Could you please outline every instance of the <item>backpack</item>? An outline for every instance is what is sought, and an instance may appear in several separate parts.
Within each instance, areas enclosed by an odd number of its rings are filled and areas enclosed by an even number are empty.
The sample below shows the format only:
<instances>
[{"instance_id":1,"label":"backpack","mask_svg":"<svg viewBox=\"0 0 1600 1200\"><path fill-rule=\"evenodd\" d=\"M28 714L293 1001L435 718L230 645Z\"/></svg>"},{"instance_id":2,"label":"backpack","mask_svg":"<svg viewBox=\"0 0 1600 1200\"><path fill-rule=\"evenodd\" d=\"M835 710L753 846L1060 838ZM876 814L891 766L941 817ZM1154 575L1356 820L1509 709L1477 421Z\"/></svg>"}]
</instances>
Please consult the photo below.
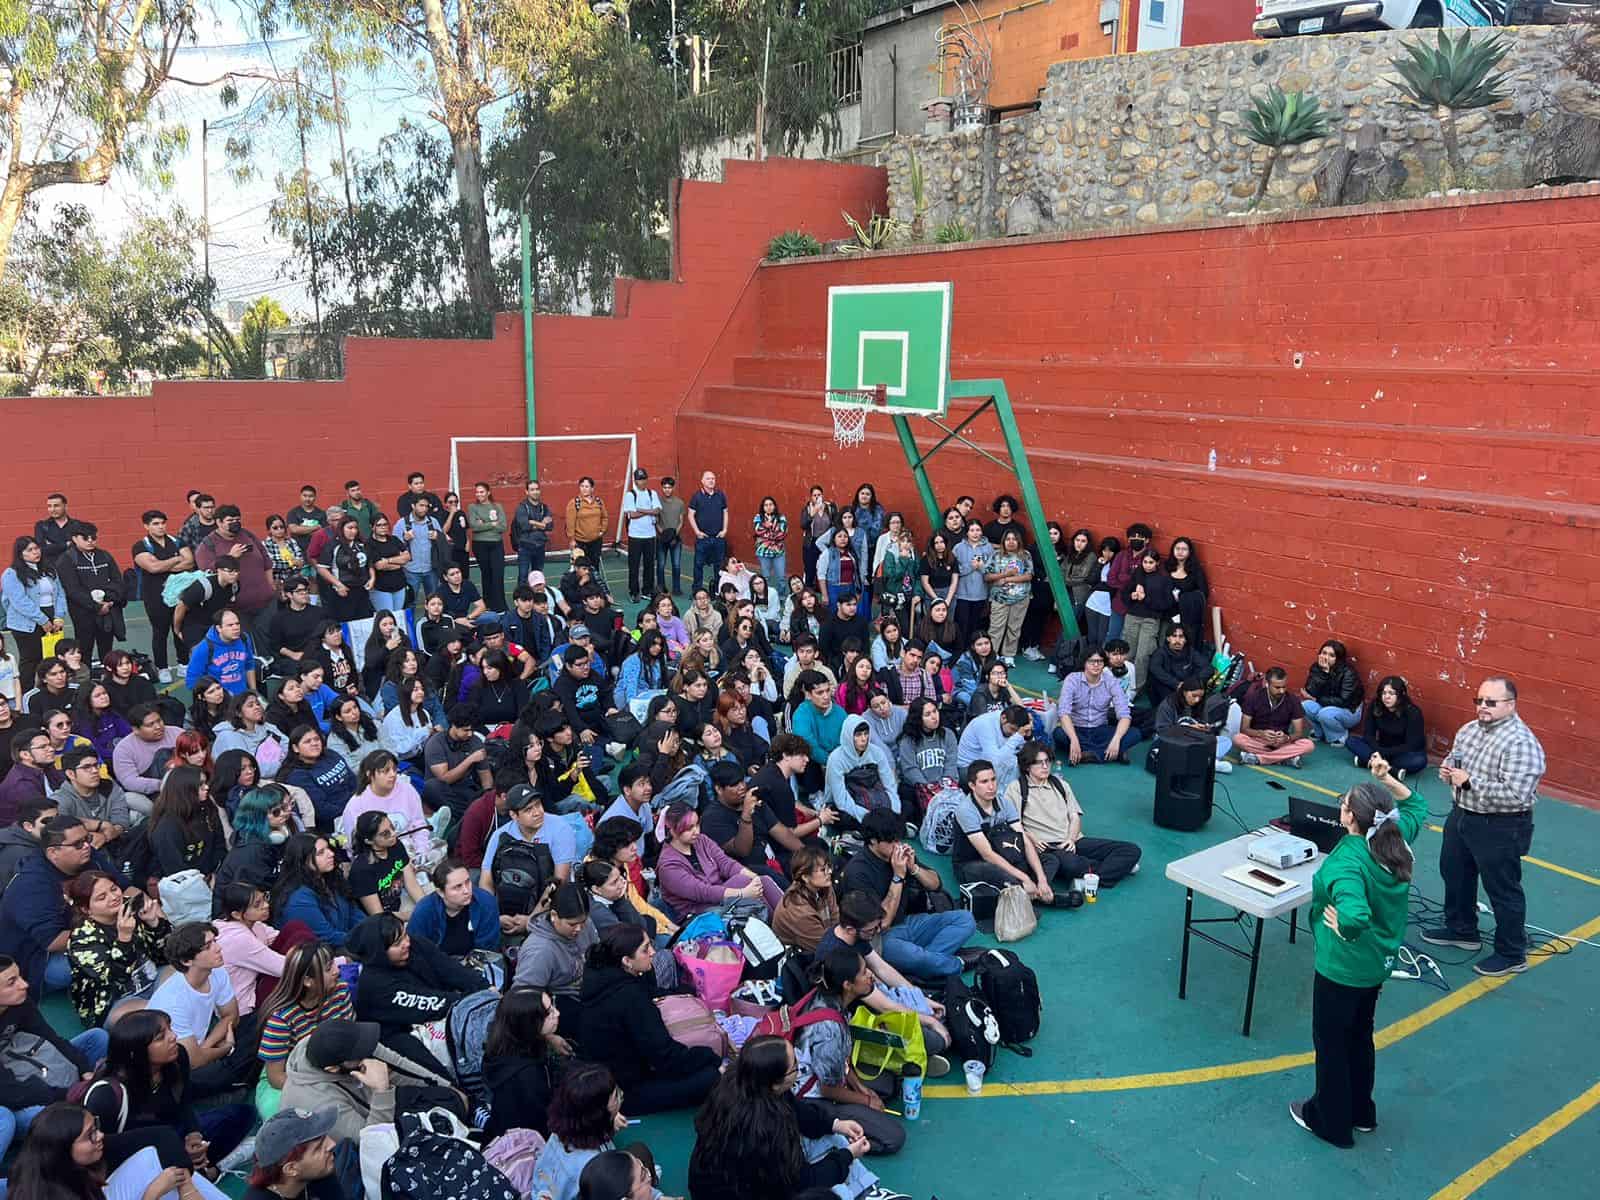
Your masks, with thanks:
<instances>
[{"instance_id":1,"label":"backpack","mask_svg":"<svg viewBox=\"0 0 1600 1200\"><path fill-rule=\"evenodd\" d=\"M866 811L892 807L892 800L881 778L877 763L863 763L846 772L843 780L845 788L853 801Z\"/></svg>"},{"instance_id":2,"label":"backpack","mask_svg":"<svg viewBox=\"0 0 1600 1200\"><path fill-rule=\"evenodd\" d=\"M487 1123L491 1098L482 1073L484 1044L500 999L500 992L492 987L472 993L459 1001L451 1008L447 1021L447 1042L455 1068L456 1080L468 1098L474 1125L481 1127Z\"/></svg>"},{"instance_id":3,"label":"backpack","mask_svg":"<svg viewBox=\"0 0 1600 1200\"><path fill-rule=\"evenodd\" d=\"M1001 1039L999 1026L994 1014L985 1000L971 991L959 976L951 976L947 982L945 998L945 1026L950 1035L949 1057L954 1062L979 1061L987 1069L993 1065L996 1048Z\"/></svg>"},{"instance_id":4,"label":"backpack","mask_svg":"<svg viewBox=\"0 0 1600 1200\"><path fill-rule=\"evenodd\" d=\"M958 788L944 788L934 793L928 801L920 828L920 838L925 849L934 854L947 854L951 851L957 831L956 811L964 795Z\"/></svg>"},{"instance_id":5,"label":"backpack","mask_svg":"<svg viewBox=\"0 0 1600 1200\"><path fill-rule=\"evenodd\" d=\"M515 1128L508 1131L488 1144L485 1150L486 1161L502 1173L521 1196L529 1196L532 1191L534 1174L538 1158L545 1146L545 1138L535 1130L528 1128Z\"/></svg>"},{"instance_id":6,"label":"backpack","mask_svg":"<svg viewBox=\"0 0 1600 1200\"><path fill-rule=\"evenodd\" d=\"M66 1088L79 1081L79 1068L52 1042L31 1032L17 1030L0 1045L0 1071L11 1076L17 1081L40 1080L54 1088Z\"/></svg>"},{"instance_id":7,"label":"backpack","mask_svg":"<svg viewBox=\"0 0 1600 1200\"><path fill-rule=\"evenodd\" d=\"M1093 647L1088 637L1081 636L1071 639L1059 638L1052 653L1052 661L1058 675L1063 678L1082 669L1084 661Z\"/></svg>"},{"instance_id":8,"label":"backpack","mask_svg":"<svg viewBox=\"0 0 1600 1200\"><path fill-rule=\"evenodd\" d=\"M463 1138L429 1127L441 1110L434 1110L427 1114L402 1114L395 1123L400 1134L399 1147L382 1168L380 1191L385 1200L436 1200L439 1196L455 1200L519 1200L518 1194L505 1175L490 1166L481 1152Z\"/></svg>"},{"instance_id":9,"label":"backpack","mask_svg":"<svg viewBox=\"0 0 1600 1200\"><path fill-rule=\"evenodd\" d=\"M532 843L502 835L493 862L492 878L501 914L518 916L530 914L555 878L555 864L549 847L541 843Z\"/></svg>"},{"instance_id":10,"label":"backpack","mask_svg":"<svg viewBox=\"0 0 1600 1200\"><path fill-rule=\"evenodd\" d=\"M1001 1044L1024 1056L1031 1056L1031 1051L1021 1045L1039 1032L1042 1006L1037 978L1033 970L1025 965L1016 954L1004 950L992 949L986 952L977 969L975 980L978 991L994 1013L999 1028Z\"/></svg>"},{"instance_id":11,"label":"backpack","mask_svg":"<svg viewBox=\"0 0 1600 1200\"><path fill-rule=\"evenodd\" d=\"M682 767L653 798L652 806L657 812L662 811L675 801L681 801L689 805L698 812L711 794L711 781L707 769L697 763L690 763Z\"/></svg>"},{"instance_id":12,"label":"backpack","mask_svg":"<svg viewBox=\"0 0 1600 1200\"><path fill-rule=\"evenodd\" d=\"M702 1046L714 1051L721 1057L727 1057L732 1050L727 1035L704 1000L694 995L673 994L657 998L655 1003L664 1026L670 1037L680 1045L691 1048Z\"/></svg>"},{"instance_id":13,"label":"backpack","mask_svg":"<svg viewBox=\"0 0 1600 1200\"><path fill-rule=\"evenodd\" d=\"M801 1029L825 1021L835 1021L845 1025L845 1018L838 1010L830 1008L817 1008L805 1012L806 1007L815 997L817 989L813 988L794 1002L785 1004L776 1010L759 1019L748 1036L752 1038L760 1036L777 1036L792 1044Z\"/></svg>"},{"instance_id":14,"label":"backpack","mask_svg":"<svg viewBox=\"0 0 1600 1200\"><path fill-rule=\"evenodd\" d=\"M183 592L191 585L197 582L202 583L203 599L210 600L214 590L214 583L212 578L206 571L197 570L193 571L170 573L165 579L162 589L162 603L170 608L175 608L180 601Z\"/></svg>"},{"instance_id":15,"label":"backpack","mask_svg":"<svg viewBox=\"0 0 1600 1200\"><path fill-rule=\"evenodd\" d=\"M81 1080L73 1084L66 1093L65 1100L70 1103L86 1106L87 1097L96 1087L109 1087L117 1098L118 1116L115 1127L105 1131L109 1133L120 1133L126 1128L129 1112L129 1101L126 1089L115 1080L101 1078L90 1080Z\"/></svg>"},{"instance_id":16,"label":"backpack","mask_svg":"<svg viewBox=\"0 0 1600 1200\"><path fill-rule=\"evenodd\" d=\"M779 974L782 960L787 951L784 945L764 919L757 917L751 917L733 927L733 939L742 951L747 965L746 978L775 978Z\"/></svg>"}]
</instances>

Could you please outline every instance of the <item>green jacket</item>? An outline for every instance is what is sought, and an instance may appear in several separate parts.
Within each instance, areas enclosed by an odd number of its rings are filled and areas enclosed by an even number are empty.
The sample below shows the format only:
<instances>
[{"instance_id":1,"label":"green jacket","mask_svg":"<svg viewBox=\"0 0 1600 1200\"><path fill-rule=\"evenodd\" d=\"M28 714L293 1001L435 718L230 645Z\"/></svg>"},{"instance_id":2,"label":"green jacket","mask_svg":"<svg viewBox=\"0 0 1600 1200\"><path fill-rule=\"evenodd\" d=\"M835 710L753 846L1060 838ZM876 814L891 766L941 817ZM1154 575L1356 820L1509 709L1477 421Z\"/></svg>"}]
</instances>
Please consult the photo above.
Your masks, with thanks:
<instances>
[{"instance_id":1,"label":"green jacket","mask_svg":"<svg viewBox=\"0 0 1600 1200\"><path fill-rule=\"evenodd\" d=\"M1315 968L1326 979L1350 987L1365 988L1379 986L1390 977L1396 951L1404 936L1408 915L1410 883L1394 877L1372 857L1365 838L1347 834L1332 850L1314 876L1309 922L1315 937ZM1408 845L1414 842L1427 815L1426 804L1414 792L1398 803L1398 826ZM1330 903L1336 908L1340 931L1337 935L1323 923L1322 913Z\"/></svg>"}]
</instances>

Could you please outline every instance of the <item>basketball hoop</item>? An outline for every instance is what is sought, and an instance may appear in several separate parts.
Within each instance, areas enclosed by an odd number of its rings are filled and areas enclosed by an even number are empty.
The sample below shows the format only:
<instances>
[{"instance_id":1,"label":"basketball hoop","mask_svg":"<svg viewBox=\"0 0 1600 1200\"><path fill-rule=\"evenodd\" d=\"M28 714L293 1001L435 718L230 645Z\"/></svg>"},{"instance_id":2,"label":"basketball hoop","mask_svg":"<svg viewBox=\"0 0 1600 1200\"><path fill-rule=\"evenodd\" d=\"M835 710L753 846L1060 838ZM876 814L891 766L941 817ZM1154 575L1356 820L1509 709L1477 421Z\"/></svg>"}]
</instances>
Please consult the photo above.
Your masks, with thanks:
<instances>
[{"instance_id":1,"label":"basketball hoop","mask_svg":"<svg viewBox=\"0 0 1600 1200\"><path fill-rule=\"evenodd\" d=\"M887 396L887 385L879 384L874 387L861 389L826 389L825 398L833 417L835 443L842 448L853 448L865 442L867 414L875 407L884 406Z\"/></svg>"}]
</instances>

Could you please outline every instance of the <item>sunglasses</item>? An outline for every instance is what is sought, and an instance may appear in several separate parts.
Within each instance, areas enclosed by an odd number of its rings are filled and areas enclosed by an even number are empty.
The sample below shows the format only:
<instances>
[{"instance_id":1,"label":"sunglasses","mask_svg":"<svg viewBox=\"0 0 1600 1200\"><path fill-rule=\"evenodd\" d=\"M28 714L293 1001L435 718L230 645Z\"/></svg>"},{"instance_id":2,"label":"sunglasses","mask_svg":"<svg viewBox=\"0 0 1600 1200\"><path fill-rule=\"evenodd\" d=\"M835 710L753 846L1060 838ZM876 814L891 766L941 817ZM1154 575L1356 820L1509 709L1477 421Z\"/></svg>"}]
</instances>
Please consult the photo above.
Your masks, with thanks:
<instances>
[{"instance_id":1,"label":"sunglasses","mask_svg":"<svg viewBox=\"0 0 1600 1200\"><path fill-rule=\"evenodd\" d=\"M1474 706L1494 706L1503 703L1509 702L1509 698L1502 698L1498 699L1492 698L1476 697L1474 701Z\"/></svg>"}]
</instances>

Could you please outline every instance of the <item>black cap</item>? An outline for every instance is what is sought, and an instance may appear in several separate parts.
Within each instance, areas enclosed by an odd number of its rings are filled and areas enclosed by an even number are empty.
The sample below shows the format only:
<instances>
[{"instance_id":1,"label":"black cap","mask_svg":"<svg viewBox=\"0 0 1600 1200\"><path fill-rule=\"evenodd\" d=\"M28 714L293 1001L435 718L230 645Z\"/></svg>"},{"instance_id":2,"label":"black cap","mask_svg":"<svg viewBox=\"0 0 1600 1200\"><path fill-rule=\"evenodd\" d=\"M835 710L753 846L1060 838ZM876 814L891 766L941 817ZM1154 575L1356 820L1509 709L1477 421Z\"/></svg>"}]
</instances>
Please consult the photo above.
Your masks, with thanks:
<instances>
[{"instance_id":1,"label":"black cap","mask_svg":"<svg viewBox=\"0 0 1600 1200\"><path fill-rule=\"evenodd\" d=\"M342 1020L331 1020L323 1023L309 1036L307 1047L307 1061L318 1070L361 1060L371 1056L378 1044L381 1030L377 1023Z\"/></svg>"},{"instance_id":2,"label":"black cap","mask_svg":"<svg viewBox=\"0 0 1600 1200\"><path fill-rule=\"evenodd\" d=\"M528 784L518 784L507 793L507 811L514 812L521 811L536 801L543 804L543 794L536 788Z\"/></svg>"},{"instance_id":3,"label":"black cap","mask_svg":"<svg viewBox=\"0 0 1600 1200\"><path fill-rule=\"evenodd\" d=\"M648 478L648 473L642 468L636 468L632 475L635 480L642 480Z\"/></svg>"}]
</instances>

